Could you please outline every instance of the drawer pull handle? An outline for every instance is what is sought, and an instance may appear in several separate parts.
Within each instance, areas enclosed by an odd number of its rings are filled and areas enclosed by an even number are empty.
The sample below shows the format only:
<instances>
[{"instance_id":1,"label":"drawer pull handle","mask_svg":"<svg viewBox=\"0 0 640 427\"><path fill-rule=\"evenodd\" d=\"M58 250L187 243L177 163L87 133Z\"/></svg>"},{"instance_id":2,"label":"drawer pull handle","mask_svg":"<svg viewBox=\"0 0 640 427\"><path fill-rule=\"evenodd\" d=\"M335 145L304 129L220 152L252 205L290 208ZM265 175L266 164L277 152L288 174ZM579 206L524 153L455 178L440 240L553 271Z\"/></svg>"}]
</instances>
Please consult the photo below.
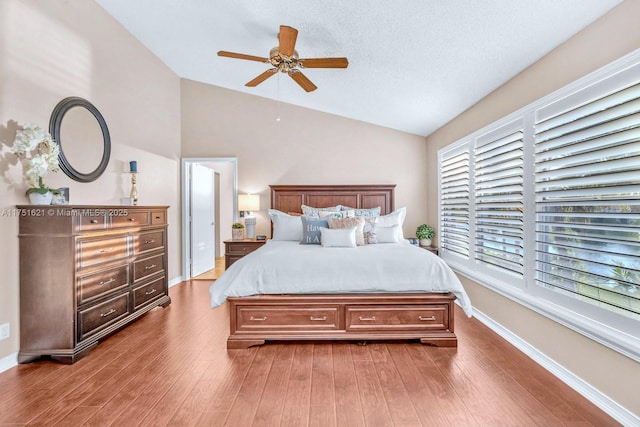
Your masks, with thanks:
<instances>
[{"instance_id":1,"label":"drawer pull handle","mask_svg":"<svg viewBox=\"0 0 640 427\"><path fill-rule=\"evenodd\" d=\"M103 254L109 252L113 252L114 250L114 248L109 248L107 249L102 249L98 251L99 254Z\"/></svg>"},{"instance_id":2,"label":"drawer pull handle","mask_svg":"<svg viewBox=\"0 0 640 427\"><path fill-rule=\"evenodd\" d=\"M161 216L155 216L155 219L161 219Z\"/></svg>"},{"instance_id":3,"label":"drawer pull handle","mask_svg":"<svg viewBox=\"0 0 640 427\"><path fill-rule=\"evenodd\" d=\"M90 223L94 224L98 224L99 221L97 219L93 219L89 221L91 222Z\"/></svg>"},{"instance_id":4,"label":"drawer pull handle","mask_svg":"<svg viewBox=\"0 0 640 427\"><path fill-rule=\"evenodd\" d=\"M365 317L359 316L359 320L362 321L375 321L376 319L376 317L375 316L369 317Z\"/></svg>"},{"instance_id":5,"label":"drawer pull handle","mask_svg":"<svg viewBox=\"0 0 640 427\"><path fill-rule=\"evenodd\" d=\"M116 312L116 309L112 308L107 312L106 313L102 313L101 312L100 317L106 317Z\"/></svg>"},{"instance_id":6,"label":"drawer pull handle","mask_svg":"<svg viewBox=\"0 0 640 427\"><path fill-rule=\"evenodd\" d=\"M134 218L129 218L128 220L132 222L137 220Z\"/></svg>"},{"instance_id":7,"label":"drawer pull handle","mask_svg":"<svg viewBox=\"0 0 640 427\"><path fill-rule=\"evenodd\" d=\"M422 321L432 321L436 320L436 317L434 316L427 317L419 316L419 320Z\"/></svg>"},{"instance_id":8,"label":"drawer pull handle","mask_svg":"<svg viewBox=\"0 0 640 427\"><path fill-rule=\"evenodd\" d=\"M266 321L267 319L267 317L266 316L262 317L257 317L251 316L249 320L252 321Z\"/></svg>"},{"instance_id":9,"label":"drawer pull handle","mask_svg":"<svg viewBox=\"0 0 640 427\"><path fill-rule=\"evenodd\" d=\"M327 317L326 316L318 317L310 316L310 321L326 321Z\"/></svg>"},{"instance_id":10,"label":"drawer pull handle","mask_svg":"<svg viewBox=\"0 0 640 427\"><path fill-rule=\"evenodd\" d=\"M145 244L155 243L155 239L150 239L152 240L145 240L144 243Z\"/></svg>"},{"instance_id":11,"label":"drawer pull handle","mask_svg":"<svg viewBox=\"0 0 640 427\"><path fill-rule=\"evenodd\" d=\"M147 270L151 270L157 267L156 266L155 264L154 264L152 264L148 266L144 266L146 267L143 269Z\"/></svg>"},{"instance_id":12,"label":"drawer pull handle","mask_svg":"<svg viewBox=\"0 0 640 427\"><path fill-rule=\"evenodd\" d=\"M111 283L115 281L115 279L113 277L108 280L104 281L100 281L99 284L101 285L105 285Z\"/></svg>"},{"instance_id":13,"label":"drawer pull handle","mask_svg":"<svg viewBox=\"0 0 640 427\"><path fill-rule=\"evenodd\" d=\"M150 295L158 291L154 288L151 289L146 291L145 294L146 295Z\"/></svg>"}]
</instances>

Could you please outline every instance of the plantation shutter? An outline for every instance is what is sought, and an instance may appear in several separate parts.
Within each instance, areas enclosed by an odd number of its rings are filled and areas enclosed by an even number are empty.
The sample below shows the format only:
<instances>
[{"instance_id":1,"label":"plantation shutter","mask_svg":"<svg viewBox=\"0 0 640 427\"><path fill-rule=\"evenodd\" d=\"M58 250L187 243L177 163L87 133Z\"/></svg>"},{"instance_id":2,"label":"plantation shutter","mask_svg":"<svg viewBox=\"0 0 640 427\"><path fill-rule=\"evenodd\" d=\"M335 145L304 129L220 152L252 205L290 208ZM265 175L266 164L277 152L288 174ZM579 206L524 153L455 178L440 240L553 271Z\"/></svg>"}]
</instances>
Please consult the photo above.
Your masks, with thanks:
<instances>
[{"instance_id":1,"label":"plantation shutter","mask_svg":"<svg viewBox=\"0 0 640 427\"><path fill-rule=\"evenodd\" d=\"M524 238L523 139L522 123L518 122L501 128L484 137L477 138L474 156L475 226L475 260L492 267L523 277Z\"/></svg>"},{"instance_id":2,"label":"plantation shutter","mask_svg":"<svg viewBox=\"0 0 640 427\"><path fill-rule=\"evenodd\" d=\"M640 83L634 82L620 90L578 104L572 108L548 108L538 114L535 127L535 150L536 250L536 284L614 311L621 311L640 319Z\"/></svg>"},{"instance_id":3,"label":"plantation shutter","mask_svg":"<svg viewBox=\"0 0 640 427\"><path fill-rule=\"evenodd\" d=\"M470 181L469 174L469 149L455 152L446 152L441 156L440 201L440 248L468 259L469 255Z\"/></svg>"}]
</instances>

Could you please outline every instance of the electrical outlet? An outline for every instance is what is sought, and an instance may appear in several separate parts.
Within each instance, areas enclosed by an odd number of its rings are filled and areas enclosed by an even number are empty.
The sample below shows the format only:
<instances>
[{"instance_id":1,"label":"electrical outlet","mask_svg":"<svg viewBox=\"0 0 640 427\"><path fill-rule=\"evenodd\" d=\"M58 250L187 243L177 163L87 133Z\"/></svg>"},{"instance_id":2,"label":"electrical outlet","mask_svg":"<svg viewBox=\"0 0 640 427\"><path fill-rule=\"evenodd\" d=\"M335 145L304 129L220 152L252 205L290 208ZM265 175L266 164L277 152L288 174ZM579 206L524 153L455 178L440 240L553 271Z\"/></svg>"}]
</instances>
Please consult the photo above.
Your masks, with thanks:
<instances>
[{"instance_id":1,"label":"electrical outlet","mask_svg":"<svg viewBox=\"0 0 640 427\"><path fill-rule=\"evenodd\" d=\"M10 337L10 325L9 323L5 323L1 325L0 326L0 340L6 339Z\"/></svg>"}]
</instances>

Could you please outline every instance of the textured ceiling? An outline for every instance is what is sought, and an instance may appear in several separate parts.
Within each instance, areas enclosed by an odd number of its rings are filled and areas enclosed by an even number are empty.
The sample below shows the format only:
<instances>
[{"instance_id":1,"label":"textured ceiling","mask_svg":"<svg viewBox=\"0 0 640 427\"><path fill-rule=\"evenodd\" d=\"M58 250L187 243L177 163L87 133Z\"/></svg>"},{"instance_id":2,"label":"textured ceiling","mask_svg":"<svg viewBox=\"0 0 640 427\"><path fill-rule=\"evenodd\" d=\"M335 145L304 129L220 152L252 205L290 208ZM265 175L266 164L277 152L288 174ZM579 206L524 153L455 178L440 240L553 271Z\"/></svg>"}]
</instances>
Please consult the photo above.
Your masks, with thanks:
<instances>
[{"instance_id":1,"label":"textured ceiling","mask_svg":"<svg viewBox=\"0 0 640 427\"><path fill-rule=\"evenodd\" d=\"M180 77L240 91L424 136L428 135L465 110L618 4L620 0L412 0L399 1L361 0L235 0L96 0L106 10ZM215 52L223 50L267 57L270 49L278 44L277 36L279 25L289 25L299 30L296 48L301 58L346 56L349 60L348 69L305 69L304 74L319 87L315 92L307 93L286 75L281 73L252 89L243 85L270 67L258 62L218 57Z\"/></svg>"}]
</instances>

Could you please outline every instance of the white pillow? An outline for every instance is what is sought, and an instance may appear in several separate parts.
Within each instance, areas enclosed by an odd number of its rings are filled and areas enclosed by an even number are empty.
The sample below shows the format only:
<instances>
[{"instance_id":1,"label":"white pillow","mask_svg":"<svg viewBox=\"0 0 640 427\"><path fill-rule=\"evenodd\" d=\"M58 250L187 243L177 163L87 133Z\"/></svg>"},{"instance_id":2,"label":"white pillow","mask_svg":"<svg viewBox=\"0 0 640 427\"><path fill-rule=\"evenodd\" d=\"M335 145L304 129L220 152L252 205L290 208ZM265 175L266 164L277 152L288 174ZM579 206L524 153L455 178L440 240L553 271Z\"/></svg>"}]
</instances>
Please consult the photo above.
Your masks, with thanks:
<instances>
[{"instance_id":1,"label":"white pillow","mask_svg":"<svg viewBox=\"0 0 640 427\"><path fill-rule=\"evenodd\" d=\"M389 227L395 225L399 225L398 229L398 233L397 240L400 241L404 239L402 227L406 216L406 206L401 208L397 209L389 214L378 217L377 226L378 230L382 227Z\"/></svg>"},{"instance_id":2,"label":"white pillow","mask_svg":"<svg viewBox=\"0 0 640 427\"><path fill-rule=\"evenodd\" d=\"M269 209L268 213L273 224L273 233L272 240L289 241L295 241L300 242L302 239L302 234L303 230L301 216L293 216L277 210Z\"/></svg>"},{"instance_id":3,"label":"white pillow","mask_svg":"<svg viewBox=\"0 0 640 427\"><path fill-rule=\"evenodd\" d=\"M322 247L356 247L356 227L352 227L350 228L338 229L322 228L320 229L321 235L321 243Z\"/></svg>"},{"instance_id":4,"label":"white pillow","mask_svg":"<svg viewBox=\"0 0 640 427\"><path fill-rule=\"evenodd\" d=\"M377 243L398 243L402 234L402 230L399 224L388 226L384 227L378 226L376 230Z\"/></svg>"}]
</instances>

